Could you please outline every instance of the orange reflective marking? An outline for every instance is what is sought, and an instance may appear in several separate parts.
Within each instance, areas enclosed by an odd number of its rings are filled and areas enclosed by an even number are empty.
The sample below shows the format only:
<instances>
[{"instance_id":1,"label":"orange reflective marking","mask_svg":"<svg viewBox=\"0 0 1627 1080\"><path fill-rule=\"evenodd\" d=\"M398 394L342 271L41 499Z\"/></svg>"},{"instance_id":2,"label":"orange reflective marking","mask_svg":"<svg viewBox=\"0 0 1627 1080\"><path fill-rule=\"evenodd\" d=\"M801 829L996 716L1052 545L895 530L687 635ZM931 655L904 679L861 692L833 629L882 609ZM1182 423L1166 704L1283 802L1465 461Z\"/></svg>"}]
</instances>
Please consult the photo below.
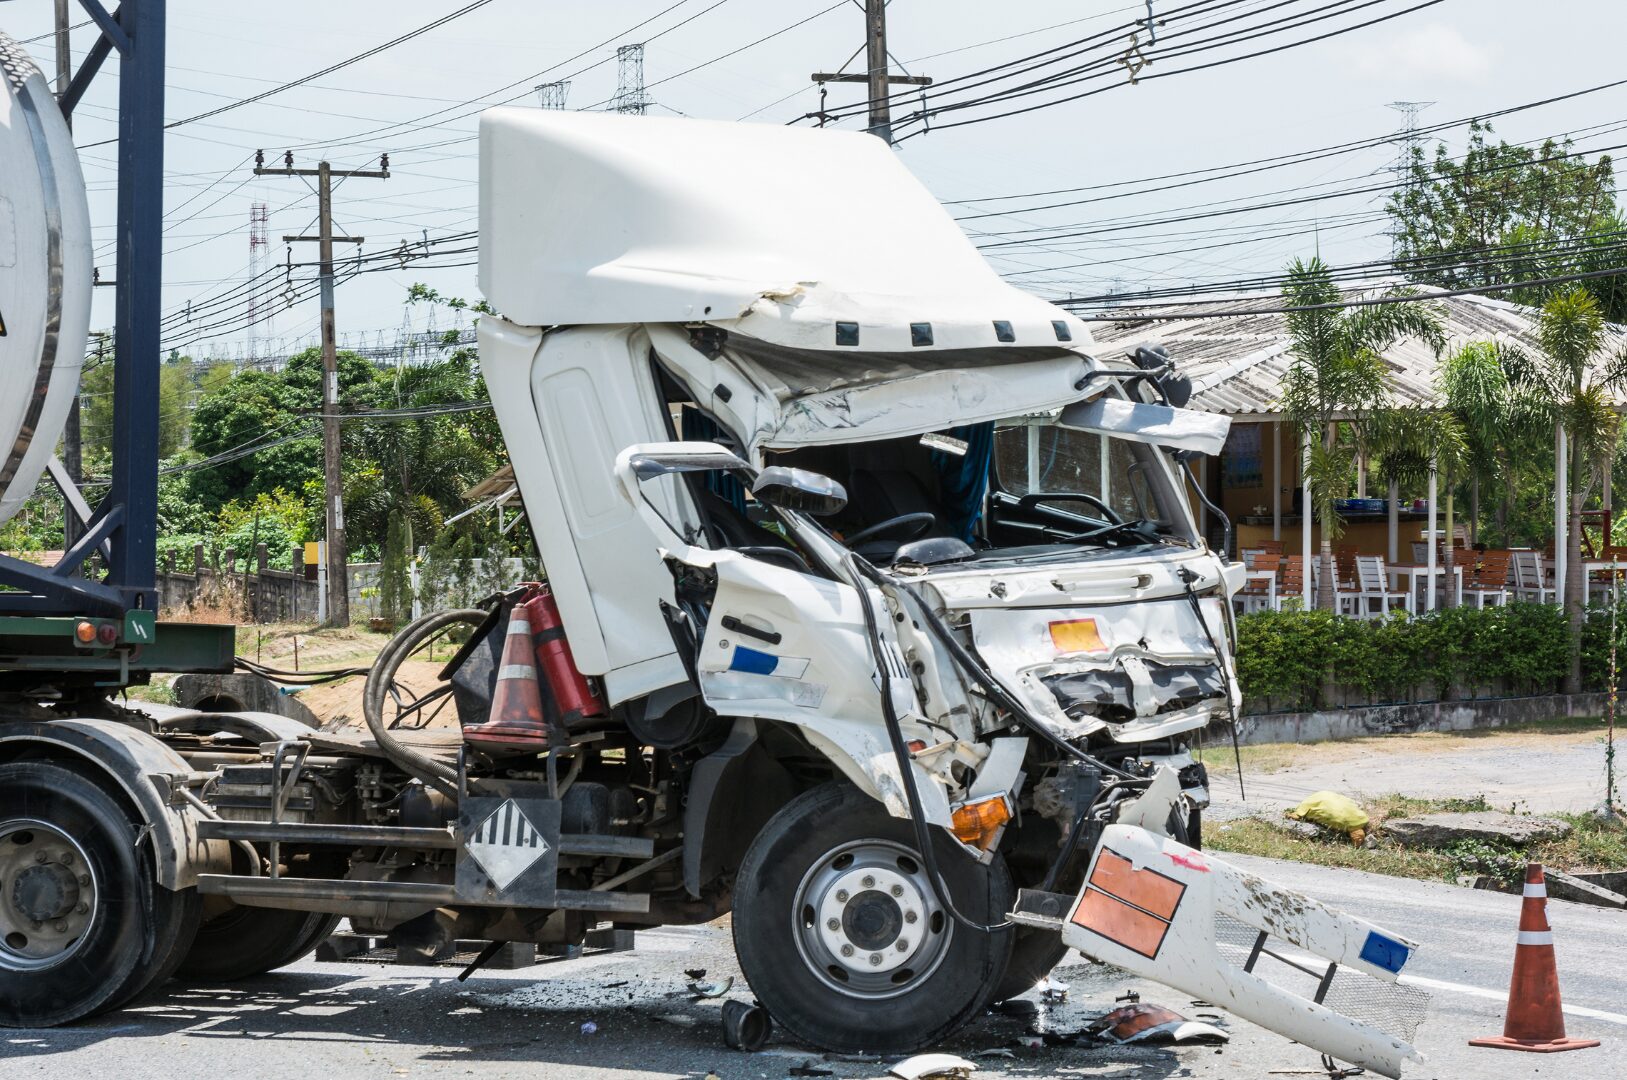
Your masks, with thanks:
<instances>
[{"instance_id":1,"label":"orange reflective marking","mask_svg":"<svg viewBox=\"0 0 1627 1080\"><path fill-rule=\"evenodd\" d=\"M1169 923L1094 888L1087 887L1073 913L1071 922L1150 959L1154 959L1170 927Z\"/></svg>"},{"instance_id":2,"label":"orange reflective marking","mask_svg":"<svg viewBox=\"0 0 1627 1080\"><path fill-rule=\"evenodd\" d=\"M1167 921L1172 919L1186 887L1184 883L1151 870L1136 870L1129 860L1108 849L1103 849L1091 876L1091 884L1105 892Z\"/></svg>"},{"instance_id":3,"label":"orange reflective marking","mask_svg":"<svg viewBox=\"0 0 1627 1080\"><path fill-rule=\"evenodd\" d=\"M1052 622L1048 624L1050 636L1055 648L1061 653L1093 652L1107 652L1107 646L1101 636L1095 618L1084 618L1075 620Z\"/></svg>"}]
</instances>

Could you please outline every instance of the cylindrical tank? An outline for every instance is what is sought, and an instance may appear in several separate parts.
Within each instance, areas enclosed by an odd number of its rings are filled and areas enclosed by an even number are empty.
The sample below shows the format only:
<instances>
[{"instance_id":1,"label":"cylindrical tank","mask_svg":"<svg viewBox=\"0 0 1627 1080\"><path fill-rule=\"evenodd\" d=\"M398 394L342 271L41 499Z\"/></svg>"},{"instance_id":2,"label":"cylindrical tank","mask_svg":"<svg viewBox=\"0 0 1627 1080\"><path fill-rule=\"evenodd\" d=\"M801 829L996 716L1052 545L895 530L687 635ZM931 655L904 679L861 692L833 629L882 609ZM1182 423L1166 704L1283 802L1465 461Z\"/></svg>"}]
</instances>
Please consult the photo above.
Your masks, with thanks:
<instances>
[{"instance_id":1,"label":"cylindrical tank","mask_svg":"<svg viewBox=\"0 0 1627 1080\"><path fill-rule=\"evenodd\" d=\"M70 133L43 75L20 45L0 31L0 524L10 519L33 490L56 448L78 386L89 322L92 273L91 235L84 183Z\"/></svg>"}]
</instances>

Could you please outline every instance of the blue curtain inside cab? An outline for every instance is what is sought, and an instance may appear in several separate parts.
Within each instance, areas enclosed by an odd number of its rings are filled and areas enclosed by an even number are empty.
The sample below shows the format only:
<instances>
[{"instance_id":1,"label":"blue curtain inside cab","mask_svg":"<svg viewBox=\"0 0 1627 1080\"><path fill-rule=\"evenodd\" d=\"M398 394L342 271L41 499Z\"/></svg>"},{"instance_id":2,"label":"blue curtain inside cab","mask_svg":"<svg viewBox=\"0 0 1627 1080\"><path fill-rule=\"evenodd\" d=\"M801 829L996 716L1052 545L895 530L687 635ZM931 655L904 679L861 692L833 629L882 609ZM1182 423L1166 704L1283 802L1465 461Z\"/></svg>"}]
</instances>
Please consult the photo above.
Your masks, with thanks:
<instances>
[{"instance_id":1,"label":"blue curtain inside cab","mask_svg":"<svg viewBox=\"0 0 1627 1080\"><path fill-rule=\"evenodd\" d=\"M721 442L725 431L718 424L691 405L684 405L680 412L680 436L685 441L704 441ZM745 491L738 478L730 474L714 471L704 474L704 481L707 489L732 504L743 516L746 512Z\"/></svg>"},{"instance_id":2,"label":"blue curtain inside cab","mask_svg":"<svg viewBox=\"0 0 1627 1080\"><path fill-rule=\"evenodd\" d=\"M966 442L969 448L963 456L934 449L931 453L931 462L938 477L945 531L971 544L976 525L981 515L992 457L994 423L986 423L958 426L946 432L950 437Z\"/></svg>"}]
</instances>

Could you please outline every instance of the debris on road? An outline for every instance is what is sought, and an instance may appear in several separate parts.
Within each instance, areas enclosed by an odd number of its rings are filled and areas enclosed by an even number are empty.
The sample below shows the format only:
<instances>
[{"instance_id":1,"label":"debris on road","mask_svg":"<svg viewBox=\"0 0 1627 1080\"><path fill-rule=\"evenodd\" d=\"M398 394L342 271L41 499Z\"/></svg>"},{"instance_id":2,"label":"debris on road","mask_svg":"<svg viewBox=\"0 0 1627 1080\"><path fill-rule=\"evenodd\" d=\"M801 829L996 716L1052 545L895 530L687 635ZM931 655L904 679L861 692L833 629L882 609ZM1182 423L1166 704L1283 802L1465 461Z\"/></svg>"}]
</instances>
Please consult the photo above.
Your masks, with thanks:
<instances>
[{"instance_id":1,"label":"debris on road","mask_svg":"<svg viewBox=\"0 0 1627 1080\"><path fill-rule=\"evenodd\" d=\"M720 981L704 982L694 979L687 984L687 989L696 1000L721 997L733 987L734 979L731 975Z\"/></svg>"},{"instance_id":2,"label":"debris on road","mask_svg":"<svg viewBox=\"0 0 1627 1080\"><path fill-rule=\"evenodd\" d=\"M1067 1001L1069 984L1047 977L1038 984L1042 1000L1049 1004L1059 1004Z\"/></svg>"},{"instance_id":3,"label":"debris on road","mask_svg":"<svg viewBox=\"0 0 1627 1080\"><path fill-rule=\"evenodd\" d=\"M1087 1033L1123 1044L1141 1042L1148 1043L1227 1042L1231 1036L1212 1024L1190 1020L1168 1008L1150 1003L1137 1003L1118 1008L1104 1015L1087 1029Z\"/></svg>"},{"instance_id":4,"label":"debris on road","mask_svg":"<svg viewBox=\"0 0 1627 1080\"><path fill-rule=\"evenodd\" d=\"M772 1019L768 1011L759 1004L732 1000L724 1003L722 1009L722 1020L725 1042L731 1048L751 1052L759 1050L767 1043L772 1031Z\"/></svg>"},{"instance_id":5,"label":"debris on road","mask_svg":"<svg viewBox=\"0 0 1627 1080\"><path fill-rule=\"evenodd\" d=\"M889 1075L905 1080L953 1080L970 1076L976 1068L974 1063L952 1055L940 1053L931 1053L914 1056L896 1064L889 1069Z\"/></svg>"},{"instance_id":6,"label":"debris on road","mask_svg":"<svg viewBox=\"0 0 1627 1080\"><path fill-rule=\"evenodd\" d=\"M596 1023L592 1021L586 1021L581 1024L579 1032L583 1035L590 1035L594 1034L598 1031L598 1027Z\"/></svg>"}]
</instances>

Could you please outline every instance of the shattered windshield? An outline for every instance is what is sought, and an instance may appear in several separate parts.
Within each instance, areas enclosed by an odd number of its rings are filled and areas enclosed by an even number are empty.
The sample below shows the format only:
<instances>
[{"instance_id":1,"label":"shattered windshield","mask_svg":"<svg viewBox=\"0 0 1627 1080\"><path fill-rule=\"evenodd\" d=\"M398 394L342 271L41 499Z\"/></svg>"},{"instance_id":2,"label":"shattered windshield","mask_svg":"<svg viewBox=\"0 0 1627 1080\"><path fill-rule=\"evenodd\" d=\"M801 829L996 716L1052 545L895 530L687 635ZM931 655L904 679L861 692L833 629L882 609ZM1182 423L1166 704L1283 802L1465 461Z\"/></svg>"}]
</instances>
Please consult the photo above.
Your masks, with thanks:
<instances>
[{"instance_id":1,"label":"shattered windshield","mask_svg":"<svg viewBox=\"0 0 1627 1080\"><path fill-rule=\"evenodd\" d=\"M995 475L1000 491L1029 505L1104 523L1141 522L1160 535L1185 536L1184 511L1158 456L1159 451L1152 446L1039 421L1000 426L995 433Z\"/></svg>"}]
</instances>

